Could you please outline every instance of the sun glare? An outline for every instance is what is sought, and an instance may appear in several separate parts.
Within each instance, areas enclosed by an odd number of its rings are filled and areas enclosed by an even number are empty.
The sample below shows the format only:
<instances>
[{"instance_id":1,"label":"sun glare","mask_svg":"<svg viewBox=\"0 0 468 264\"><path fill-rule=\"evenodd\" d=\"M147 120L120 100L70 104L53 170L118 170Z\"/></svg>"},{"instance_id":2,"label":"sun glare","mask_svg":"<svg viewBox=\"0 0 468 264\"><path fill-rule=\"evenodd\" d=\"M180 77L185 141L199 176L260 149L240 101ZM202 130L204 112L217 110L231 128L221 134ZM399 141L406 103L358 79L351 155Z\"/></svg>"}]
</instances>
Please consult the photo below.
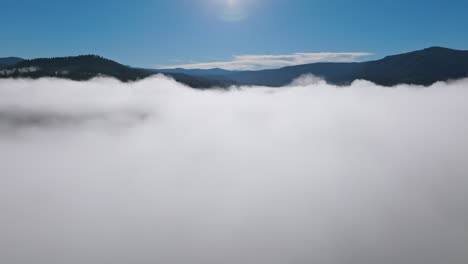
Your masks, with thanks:
<instances>
[{"instance_id":1,"label":"sun glare","mask_svg":"<svg viewBox=\"0 0 468 264\"><path fill-rule=\"evenodd\" d=\"M227 0L228 7L232 8L236 6L237 4L237 0Z\"/></svg>"},{"instance_id":2,"label":"sun glare","mask_svg":"<svg viewBox=\"0 0 468 264\"><path fill-rule=\"evenodd\" d=\"M225 21L232 22L240 21L246 18L247 18L247 13L244 6L238 1L240 0L227 0L226 5L225 5L223 10L221 11L220 18Z\"/></svg>"}]
</instances>

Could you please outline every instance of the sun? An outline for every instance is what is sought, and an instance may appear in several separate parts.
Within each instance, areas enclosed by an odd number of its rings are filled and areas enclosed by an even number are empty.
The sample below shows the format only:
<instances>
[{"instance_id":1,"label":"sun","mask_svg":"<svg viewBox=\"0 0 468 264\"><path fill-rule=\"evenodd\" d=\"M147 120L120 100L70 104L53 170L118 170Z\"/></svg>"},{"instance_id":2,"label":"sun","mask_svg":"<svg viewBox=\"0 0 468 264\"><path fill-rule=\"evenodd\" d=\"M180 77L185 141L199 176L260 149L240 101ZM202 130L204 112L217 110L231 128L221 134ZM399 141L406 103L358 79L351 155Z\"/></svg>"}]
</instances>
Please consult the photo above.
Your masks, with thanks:
<instances>
[{"instance_id":1,"label":"sun","mask_svg":"<svg viewBox=\"0 0 468 264\"><path fill-rule=\"evenodd\" d=\"M243 20L247 17L247 13L244 7L239 1L240 0L227 0L226 5L222 11L221 10L220 18L225 21L230 22L235 22Z\"/></svg>"},{"instance_id":2,"label":"sun","mask_svg":"<svg viewBox=\"0 0 468 264\"><path fill-rule=\"evenodd\" d=\"M233 8L237 6L238 1L236 0L227 0L227 4L229 8Z\"/></svg>"},{"instance_id":3,"label":"sun","mask_svg":"<svg viewBox=\"0 0 468 264\"><path fill-rule=\"evenodd\" d=\"M217 18L223 21L228 22L239 22L248 19L252 5L252 4L263 0L197 0L201 2L210 3L208 5L212 12L214 12Z\"/></svg>"}]
</instances>

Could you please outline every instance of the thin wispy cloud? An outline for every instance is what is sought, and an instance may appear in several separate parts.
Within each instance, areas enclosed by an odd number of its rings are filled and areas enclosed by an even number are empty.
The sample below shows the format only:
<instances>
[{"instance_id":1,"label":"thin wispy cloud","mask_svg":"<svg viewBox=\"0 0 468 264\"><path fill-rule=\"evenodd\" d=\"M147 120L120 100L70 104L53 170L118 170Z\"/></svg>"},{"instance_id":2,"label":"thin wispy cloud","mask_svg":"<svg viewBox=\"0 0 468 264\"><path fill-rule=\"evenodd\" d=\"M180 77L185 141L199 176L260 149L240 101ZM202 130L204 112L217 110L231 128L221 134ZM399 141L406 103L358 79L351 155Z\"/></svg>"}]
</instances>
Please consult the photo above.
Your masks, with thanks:
<instances>
[{"instance_id":1,"label":"thin wispy cloud","mask_svg":"<svg viewBox=\"0 0 468 264\"><path fill-rule=\"evenodd\" d=\"M242 55L234 56L231 61L210 62L204 63L195 63L174 65L158 67L158 68L163 69L183 68L188 69L205 69L220 68L228 70L257 70L274 68L320 62L353 62L357 61L362 57L374 55L375 54L364 52L342 52L338 53L322 52L320 53L297 53L286 55Z\"/></svg>"}]
</instances>

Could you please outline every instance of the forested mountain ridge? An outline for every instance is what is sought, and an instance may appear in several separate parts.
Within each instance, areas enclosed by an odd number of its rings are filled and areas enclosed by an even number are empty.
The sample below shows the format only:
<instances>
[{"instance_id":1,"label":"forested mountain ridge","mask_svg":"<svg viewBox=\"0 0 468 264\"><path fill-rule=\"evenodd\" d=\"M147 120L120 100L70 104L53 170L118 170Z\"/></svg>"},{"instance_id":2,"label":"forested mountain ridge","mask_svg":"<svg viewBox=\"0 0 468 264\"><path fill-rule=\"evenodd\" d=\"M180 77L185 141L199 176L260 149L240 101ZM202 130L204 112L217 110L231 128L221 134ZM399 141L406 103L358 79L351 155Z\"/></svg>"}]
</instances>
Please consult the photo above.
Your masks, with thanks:
<instances>
[{"instance_id":1,"label":"forested mountain ridge","mask_svg":"<svg viewBox=\"0 0 468 264\"><path fill-rule=\"evenodd\" d=\"M21 61L14 65L9 66L0 71L0 78L31 78L35 79L43 77L53 77L64 78L79 81L88 80L100 76L113 77L123 82L134 81L142 79L158 73L142 69L131 68L123 65L111 60L95 55L79 55L81 56L50 58L44 58ZM192 76L179 73L167 73L166 75L170 76L176 80L189 86L195 88L207 88L215 86L220 86L224 85L220 82L202 77Z\"/></svg>"}]
</instances>

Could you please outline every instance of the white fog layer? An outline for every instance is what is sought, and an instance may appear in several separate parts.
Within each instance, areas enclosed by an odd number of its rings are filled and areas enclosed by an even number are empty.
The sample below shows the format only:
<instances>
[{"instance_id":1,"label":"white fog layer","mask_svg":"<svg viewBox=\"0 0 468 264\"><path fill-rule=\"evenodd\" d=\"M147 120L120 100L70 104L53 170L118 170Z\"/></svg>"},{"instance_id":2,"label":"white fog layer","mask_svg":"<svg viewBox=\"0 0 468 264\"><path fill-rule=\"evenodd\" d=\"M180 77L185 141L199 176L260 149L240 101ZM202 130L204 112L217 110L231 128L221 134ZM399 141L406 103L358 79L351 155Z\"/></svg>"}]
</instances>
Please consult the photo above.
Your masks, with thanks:
<instances>
[{"instance_id":1,"label":"white fog layer","mask_svg":"<svg viewBox=\"0 0 468 264\"><path fill-rule=\"evenodd\" d=\"M337 87L311 77L304 77L283 88L239 87L228 90L193 90L161 76L125 84L112 79L97 78L84 83L55 79L25 80L0 79L0 264L331 264L467 264L468 257L468 79L422 87L405 85L387 89L365 81L355 81L350 87Z\"/></svg>"}]
</instances>

